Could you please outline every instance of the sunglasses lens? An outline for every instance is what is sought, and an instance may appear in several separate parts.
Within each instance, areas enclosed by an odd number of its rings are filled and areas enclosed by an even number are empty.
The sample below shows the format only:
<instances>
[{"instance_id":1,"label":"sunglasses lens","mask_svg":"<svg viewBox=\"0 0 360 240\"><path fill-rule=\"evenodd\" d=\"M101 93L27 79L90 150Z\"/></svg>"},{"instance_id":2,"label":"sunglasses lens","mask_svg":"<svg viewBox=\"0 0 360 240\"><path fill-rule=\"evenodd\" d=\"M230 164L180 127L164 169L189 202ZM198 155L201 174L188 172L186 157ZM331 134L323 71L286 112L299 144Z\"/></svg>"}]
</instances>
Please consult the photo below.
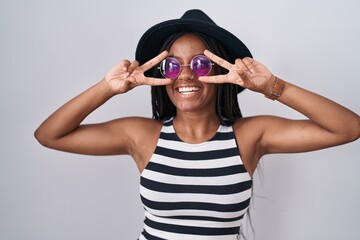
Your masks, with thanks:
<instances>
[{"instance_id":1,"label":"sunglasses lens","mask_svg":"<svg viewBox=\"0 0 360 240\"><path fill-rule=\"evenodd\" d=\"M179 74L181 70L181 68L180 63L174 58L170 57L163 60L160 65L160 69L161 73L164 77L172 79L176 78Z\"/></svg>"},{"instance_id":2,"label":"sunglasses lens","mask_svg":"<svg viewBox=\"0 0 360 240\"><path fill-rule=\"evenodd\" d=\"M198 55L193 58L191 62L191 69L194 74L195 75L199 77L200 76L205 76L209 74L211 70L212 66L210 59L203 55Z\"/></svg>"}]
</instances>

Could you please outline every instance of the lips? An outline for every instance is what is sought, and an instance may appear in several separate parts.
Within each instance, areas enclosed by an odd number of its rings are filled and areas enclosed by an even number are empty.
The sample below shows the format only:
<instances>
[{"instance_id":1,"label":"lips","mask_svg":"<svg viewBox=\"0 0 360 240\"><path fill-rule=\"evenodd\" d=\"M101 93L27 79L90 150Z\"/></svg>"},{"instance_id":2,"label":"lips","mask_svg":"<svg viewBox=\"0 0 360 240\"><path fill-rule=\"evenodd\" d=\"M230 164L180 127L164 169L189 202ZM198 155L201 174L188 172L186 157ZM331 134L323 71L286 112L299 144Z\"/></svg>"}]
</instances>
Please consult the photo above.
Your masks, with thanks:
<instances>
[{"instance_id":1,"label":"lips","mask_svg":"<svg viewBox=\"0 0 360 240\"><path fill-rule=\"evenodd\" d=\"M182 94L190 94L196 92L197 92L201 89L199 87L191 86L189 87L181 87L177 88L177 91Z\"/></svg>"}]
</instances>

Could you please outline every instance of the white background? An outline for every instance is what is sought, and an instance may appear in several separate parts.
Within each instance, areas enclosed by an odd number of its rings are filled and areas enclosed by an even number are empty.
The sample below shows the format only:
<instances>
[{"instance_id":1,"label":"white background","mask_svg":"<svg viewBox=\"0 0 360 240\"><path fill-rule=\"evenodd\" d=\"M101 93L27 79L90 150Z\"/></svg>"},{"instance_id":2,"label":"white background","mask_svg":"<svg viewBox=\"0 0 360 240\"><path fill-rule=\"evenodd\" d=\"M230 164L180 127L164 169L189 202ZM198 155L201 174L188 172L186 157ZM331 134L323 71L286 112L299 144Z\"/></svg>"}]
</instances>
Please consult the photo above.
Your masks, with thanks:
<instances>
[{"instance_id":1,"label":"white background","mask_svg":"<svg viewBox=\"0 0 360 240\"><path fill-rule=\"evenodd\" d=\"M206 12L217 24L229 30L246 43L256 59L264 63L275 74L288 81L328 97L346 106L359 114L360 62L360 0L314 0L310 1L280 0L223 0L172 1L68 0L59 1L33 0L0 0L0 115L0 240L95 240L136 239L142 230L143 212L138 193L139 174L132 160L127 156L95 157L65 153L43 148L33 137L34 130L53 111L68 100L99 81L110 67L122 59L133 60L136 46L140 37L149 27L163 20L178 18L188 9L199 8ZM353 240L360 239L360 172L360 140L349 144L311 153L264 156L255 175L255 187L251 211L257 240L297 240L310 239L323 240L342 239ZM85 122L97 122L125 116L137 115L151 117L150 88L142 86L127 94L113 98L89 117ZM273 114L291 118L304 118L299 114L276 102L271 101L258 94L247 91L238 96L243 115Z\"/></svg>"}]
</instances>

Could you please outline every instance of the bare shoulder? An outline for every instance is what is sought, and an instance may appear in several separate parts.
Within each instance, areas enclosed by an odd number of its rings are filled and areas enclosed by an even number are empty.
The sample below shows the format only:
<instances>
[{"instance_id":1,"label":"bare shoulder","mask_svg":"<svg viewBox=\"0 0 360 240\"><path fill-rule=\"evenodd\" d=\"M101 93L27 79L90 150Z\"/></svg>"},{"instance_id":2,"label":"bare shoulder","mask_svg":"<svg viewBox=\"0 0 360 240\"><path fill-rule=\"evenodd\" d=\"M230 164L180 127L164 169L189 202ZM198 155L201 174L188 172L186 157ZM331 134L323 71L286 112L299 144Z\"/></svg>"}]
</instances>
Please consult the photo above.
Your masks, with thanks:
<instances>
[{"instance_id":1,"label":"bare shoulder","mask_svg":"<svg viewBox=\"0 0 360 240\"><path fill-rule=\"evenodd\" d=\"M140 140L146 138L146 139L154 137L158 137L162 125L162 121L156 120L150 118L140 117L124 117L126 118L121 118L113 120L112 123L114 130L123 132L127 136L134 141Z\"/></svg>"},{"instance_id":2,"label":"bare shoulder","mask_svg":"<svg viewBox=\"0 0 360 240\"><path fill-rule=\"evenodd\" d=\"M119 124L124 124L140 128L156 127L161 127L162 125L162 121L153 119L152 118L140 117L135 116L133 117L126 117L113 120Z\"/></svg>"},{"instance_id":3,"label":"bare shoulder","mask_svg":"<svg viewBox=\"0 0 360 240\"><path fill-rule=\"evenodd\" d=\"M271 116L253 116L255 117L250 117L242 118L233 123L233 128L237 141L243 145L250 145L254 146L254 142L255 143L259 142L265 130L264 131L266 124L271 122Z\"/></svg>"},{"instance_id":4,"label":"bare shoulder","mask_svg":"<svg viewBox=\"0 0 360 240\"><path fill-rule=\"evenodd\" d=\"M233 125L233 126L235 133L243 134L252 133L252 135L263 134L265 130L266 129L271 128L273 125L282 124L289 120L287 119L275 116L267 115L258 115L260 116L255 116L242 118L236 121Z\"/></svg>"},{"instance_id":5,"label":"bare shoulder","mask_svg":"<svg viewBox=\"0 0 360 240\"><path fill-rule=\"evenodd\" d=\"M250 117L242 118L238 120L233 124L233 128L236 139L241 157L244 164L248 172L252 175L256 168L259 161L264 154L261 141L262 137L265 132L268 125L272 124L277 117L271 116L256 116Z\"/></svg>"},{"instance_id":6,"label":"bare shoulder","mask_svg":"<svg viewBox=\"0 0 360 240\"><path fill-rule=\"evenodd\" d=\"M256 143L260 144L261 139L263 138L266 133L268 135L277 131L275 129L284 128L295 122L288 119L280 117L268 115L261 115L257 116L242 118L236 121L233 125L234 132L236 136L238 141L242 141L249 142L252 144Z\"/></svg>"},{"instance_id":7,"label":"bare shoulder","mask_svg":"<svg viewBox=\"0 0 360 240\"><path fill-rule=\"evenodd\" d=\"M148 118L140 117L127 117L115 120L114 120L116 131L120 131L125 132L125 135L128 136L128 151L136 163L140 172L144 169L151 157L156 147L158 139L159 138L162 125L162 121Z\"/></svg>"},{"instance_id":8,"label":"bare shoulder","mask_svg":"<svg viewBox=\"0 0 360 240\"><path fill-rule=\"evenodd\" d=\"M246 117L239 119L238 120L234 122L233 127L235 133L243 133L243 134L249 131L250 132L259 130L259 129L255 127L258 126L260 124L262 125L269 117L272 118L271 116L254 116L250 117Z\"/></svg>"}]
</instances>

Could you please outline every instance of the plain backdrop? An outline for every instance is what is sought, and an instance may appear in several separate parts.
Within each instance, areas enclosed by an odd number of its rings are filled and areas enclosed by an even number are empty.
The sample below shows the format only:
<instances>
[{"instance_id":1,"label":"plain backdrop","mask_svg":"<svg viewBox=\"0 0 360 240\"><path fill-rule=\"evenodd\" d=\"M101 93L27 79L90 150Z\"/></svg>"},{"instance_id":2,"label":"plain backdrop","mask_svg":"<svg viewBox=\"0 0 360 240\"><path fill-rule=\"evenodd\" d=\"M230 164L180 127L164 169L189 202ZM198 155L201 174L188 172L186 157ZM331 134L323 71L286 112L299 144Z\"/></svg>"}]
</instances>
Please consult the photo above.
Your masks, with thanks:
<instances>
[{"instance_id":1,"label":"plain backdrop","mask_svg":"<svg viewBox=\"0 0 360 240\"><path fill-rule=\"evenodd\" d=\"M188 9L199 8L206 12L216 23L238 36L250 49L256 59L262 62L275 74L288 81L328 97L346 106L359 114L360 64L360 0L308 0L304 1L288 0L223 0L172 1L158 0L149 1L93 0L0 0L0 98L1 102L0 163L0 240L102 240L137 239L142 229L143 211L138 192L139 186L139 174L132 159L127 156L85 156L60 152L42 147L33 137L33 133L39 124L57 108L71 98L100 81L109 68L122 59L133 60L138 40L148 28L161 21L178 18ZM309 153L264 156L254 177L254 196L251 206L251 220L255 228L253 233L248 226L248 236L255 235L258 240L301 240L305 239L328 240L340 239L353 240L360 239L360 160L360 140L346 145ZM136 115L151 117L150 87L142 86L126 94L114 97L87 118L87 123L104 121L119 117ZM256 93L246 91L238 96L243 115L273 114L300 120L303 116L277 102L273 102Z\"/></svg>"}]
</instances>

